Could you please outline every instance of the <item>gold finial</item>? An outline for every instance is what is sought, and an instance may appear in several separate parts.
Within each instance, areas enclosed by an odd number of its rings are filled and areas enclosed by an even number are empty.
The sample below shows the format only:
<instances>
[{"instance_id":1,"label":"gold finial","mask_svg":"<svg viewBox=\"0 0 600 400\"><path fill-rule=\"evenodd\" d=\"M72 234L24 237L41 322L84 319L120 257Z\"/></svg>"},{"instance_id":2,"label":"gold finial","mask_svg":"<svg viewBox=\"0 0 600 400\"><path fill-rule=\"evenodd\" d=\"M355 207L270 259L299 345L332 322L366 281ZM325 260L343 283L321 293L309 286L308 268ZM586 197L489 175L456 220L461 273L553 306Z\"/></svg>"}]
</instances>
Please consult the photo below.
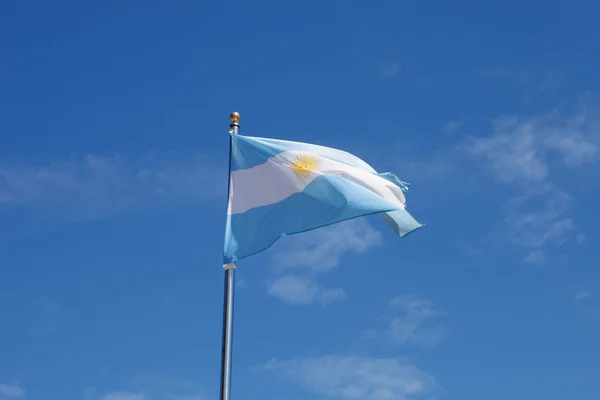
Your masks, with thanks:
<instances>
[{"instance_id":1,"label":"gold finial","mask_svg":"<svg viewBox=\"0 0 600 400\"><path fill-rule=\"evenodd\" d=\"M239 122L240 118L240 114L237 112L232 112L229 117L231 122L234 124L237 124Z\"/></svg>"}]
</instances>

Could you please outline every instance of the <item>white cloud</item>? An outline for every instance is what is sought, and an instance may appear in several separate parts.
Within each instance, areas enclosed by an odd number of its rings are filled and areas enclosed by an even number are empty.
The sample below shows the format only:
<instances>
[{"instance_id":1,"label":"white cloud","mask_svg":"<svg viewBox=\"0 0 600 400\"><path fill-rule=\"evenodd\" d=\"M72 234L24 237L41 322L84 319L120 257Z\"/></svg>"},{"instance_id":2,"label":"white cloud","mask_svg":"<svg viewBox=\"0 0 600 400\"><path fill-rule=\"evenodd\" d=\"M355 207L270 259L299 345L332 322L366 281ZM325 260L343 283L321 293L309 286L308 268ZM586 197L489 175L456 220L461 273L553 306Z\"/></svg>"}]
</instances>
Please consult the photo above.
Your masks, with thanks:
<instances>
[{"instance_id":1,"label":"white cloud","mask_svg":"<svg viewBox=\"0 0 600 400\"><path fill-rule=\"evenodd\" d=\"M416 298L412 296L400 296L393 299L390 303L390 313L385 317L388 323L385 334L393 342L400 345L408 343L412 343L427 346L433 346L440 342L444 337L446 333L446 328L442 325L438 323L434 323L432 320L443 315L443 312L437 308L433 302Z\"/></svg>"},{"instance_id":2,"label":"white cloud","mask_svg":"<svg viewBox=\"0 0 600 400\"><path fill-rule=\"evenodd\" d=\"M75 156L67 159L35 164L12 163L0 161L0 211L10 211L17 207L26 207L36 210L40 210L43 215L51 214L65 220L83 220L107 216L129 211L167 204L191 204L207 200L222 194L226 183L226 170L213 167L208 160L198 156L184 158L173 155L149 153L143 156L112 155L108 156L87 155Z\"/></svg>"},{"instance_id":3,"label":"white cloud","mask_svg":"<svg viewBox=\"0 0 600 400\"><path fill-rule=\"evenodd\" d=\"M169 378L161 375L153 374L140 374L135 377L128 386L127 390L122 390L109 392L99 395L95 388L88 388L85 394L85 398L89 400L204 400L202 392L198 386L191 382L186 380Z\"/></svg>"},{"instance_id":4,"label":"white cloud","mask_svg":"<svg viewBox=\"0 0 600 400\"><path fill-rule=\"evenodd\" d=\"M366 219L354 219L288 238L277 245L276 249L280 249L273 258L275 275L268 283L268 294L293 305L307 305L318 301L325 306L333 301L346 300L347 294L340 288L324 288L318 283L320 275L326 274L339 265L343 256L349 253L362 254L372 247L381 245L382 239L380 233L371 227Z\"/></svg>"},{"instance_id":5,"label":"white cloud","mask_svg":"<svg viewBox=\"0 0 600 400\"><path fill-rule=\"evenodd\" d=\"M268 294L278 298L288 303L296 305L303 305L312 303L316 296L319 290L316 283L312 280L307 278L303 278L293 275L285 275L278 278L268 286Z\"/></svg>"},{"instance_id":6,"label":"white cloud","mask_svg":"<svg viewBox=\"0 0 600 400\"><path fill-rule=\"evenodd\" d=\"M168 377L157 374L139 374L132 380L132 387L136 388L138 392L144 393L150 400L201 400L204 398L202 389L196 383L184 379Z\"/></svg>"},{"instance_id":7,"label":"white cloud","mask_svg":"<svg viewBox=\"0 0 600 400\"><path fill-rule=\"evenodd\" d=\"M575 300L579 301L583 300L592 296L592 295L589 291L585 290L581 290L576 293L574 297L575 299Z\"/></svg>"},{"instance_id":8,"label":"white cloud","mask_svg":"<svg viewBox=\"0 0 600 400\"><path fill-rule=\"evenodd\" d=\"M501 181L510 182L519 179L538 181L545 179L548 174L548 166L540 153L539 144L532 129L532 122L526 122L519 124L517 118L506 118L495 121L496 132L491 136L472 140L468 148L473 155L485 158L495 177ZM508 131L511 127L514 131Z\"/></svg>"},{"instance_id":9,"label":"white cloud","mask_svg":"<svg viewBox=\"0 0 600 400\"><path fill-rule=\"evenodd\" d=\"M335 399L362 400L402 400L419 399L434 392L436 388L435 378L404 359L359 357L335 355L328 356L303 358L286 361L271 360L263 366L268 370L272 370L277 372L287 379L298 384L306 390L325 397Z\"/></svg>"},{"instance_id":10,"label":"white cloud","mask_svg":"<svg viewBox=\"0 0 600 400\"><path fill-rule=\"evenodd\" d=\"M579 167L597 161L599 153L599 131L595 120L583 112L582 114L570 117L554 113L544 116L528 117L508 116L499 118L493 121L494 132L486 137L472 138L466 144L466 150L472 154L485 160L496 178L505 182L521 181L528 182L537 182L547 180L553 168L558 168L562 166L573 167Z\"/></svg>"},{"instance_id":11,"label":"white cloud","mask_svg":"<svg viewBox=\"0 0 600 400\"><path fill-rule=\"evenodd\" d=\"M520 247L539 249L548 244L563 244L575 229L574 221L569 217L568 212L572 199L570 195L565 192L549 186L539 186L535 189L532 189L520 196L510 198L505 205L505 220L497 236L503 235L506 240Z\"/></svg>"},{"instance_id":12,"label":"white cloud","mask_svg":"<svg viewBox=\"0 0 600 400\"><path fill-rule=\"evenodd\" d=\"M319 273L327 272L340 264L341 257L347 253L361 254L373 247L380 246L382 242L382 237L380 232L372 228L365 218L349 220L292 237L286 238L286 248L279 251L274 258L274 263L278 269L301 269Z\"/></svg>"},{"instance_id":13,"label":"white cloud","mask_svg":"<svg viewBox=\"0 0 600 400\"><path fill-rule=\"evenodd\" d=\"M326 305L333 301L337 301L346 300L348 296L343 289L339 288L328 288L330 289L323 290L320 295L320 300L323 305Z\"/></svg>"},{"instance_id":14,"label":"white cloud","mask_svg":"<svg viewBox=\"0 0 600 400\"><path fill-rule=\"evenodd\" d=\"M480 69L477 74L487 79L511 83L528 89L529 95L536 93L540 94L562 88L570 82L562 71L546 69L542 70L531 68L522 68L503 66L498 66Z\"/></svg>"},{"instance_id":15,"label":"white cloud","mask_svg":"<svg viewBox=\"0 0 600 400\"><path fill-rule=\"evenodd\" d=\"M449 186L454 186L448 182L448 177L457 171L457 164L456 154L446 149L428 149L426 152L413 145L408 141L403 141L382 151L372 157L374 159L388 160L391 163L384 168L393 171L397 171L400 178L414 184L420 192L430 190L435 191L438 198L440 185ZM408 201L410 202L411 196L410 192L412 189L408 192Z\"/></svg>"},{"instance_id":16,"label":"white cloud","mask_svg":"<svg viewBox=\"0 0 600 400\"><path fill-rule=\"evenodd\" d=\"M239 271L236 275L235 287L236 289L240 289L245 288L247 284L247 280L244 276L240 276Z\"/></svg>"},{"instance_id":17,"label":"white cloud","mask_svg":"<svg viewBox=\"0 0 600 400\"><path fill-rule=\"evenodd\" d=\"M543 141L544 145L549 149L553 149L561 156L563 161L567 166L574 167L578 167L596 161L598 154L598 145L592 142L581 133L576 131L570 131L570 135L565 135L565 132L558 131L550 133Z\"/></svg>"},{"instance_id":18,"label":"white cloud","mask_svg":"<svg viewBox=\"0 0 600 400\"><path fill-rule=\"evenodd\" d=\"M533 78L531 71L527 71L521 68L517 68L504 66L496 66L479 69L476 74L487 79L494 80L501 80L505 82L509 82L521 86L527 86L532 84Z\"/></svg>"},{"instance_id":19,"label":"white cloud","mask_svg":"<svg viewBox=\"0 0 600 400\"><path fill-rule=\"evenodd\" d=\"M384 77L388 78L392 78L399 74L402 70L402 66L399 62L395 62L395 63L386 64L383 68L383 73Z\"/></svg>"},{"instance_id":20,"label":"white cloud","mask_svg":"<svg viewBox=\"0 0 600 400\"><path fill-rule=\"evenodd\" d=\"M6 384L0 383L0 400L19 399L25 397L26 391L21 387L15 384Z\"/></svg>"},{"instance_id":21,"label":"white cloud","mask_svg":"<svg viewBox=\"0 0 600 400\"><path fill-rule=\"evenodd\" d=\"M317 300L320 300L321 304L326 305L334 301L344 300L348 297L342 288L334 288L324 289L316 282L314 278L308 277L303 277L291 274L287 274L277 278L268 285L268 295L278 298L292 305L307 305L312 303Z\"/></svg>"},{"instance_id":22,"label":"white cloud","mask_svg":"<svg viewBox=\"0 0 600 400\"><path fill-rule=\"evenodd\" d=\"M540 264L544 262L546 257L545 258L545 254L543 250L534 250L529 253L523 258L523 262L527 263L528 264Z\"/></svg>"},{"instance_id":23,"label":"white cloud","mask_svg":"<svg viewBox=\"0 0 600 400\"><path fill-rule=\"evenodd\" d=\"M564 187L559 176L577 168L580 174L584 167L597 162L600 154L600 133L597 116L585 110L574 116L567 116L556 112L546 115L530 117L507 116L493 120L493 132L487 136L469 139L462 146L469 154L484 161L492 175L496 180L512 186L518 193L507 199L504 209L505 216L501 225L494 231L490 237L494 243L511 243L524 248L526 253L522 260L527 263L541 263L545 260L546 245L559 245L568 240L574 239L580 242L575 223L570 214L571 196Z\"/></svg>"},{"instance_id":24,"label":"white cloud","mask_svg":"<svg viewBox=\"0 0 600 400\"><path fill-rule=\"evenodd\" d=\"M447 123L442 127L442 131L447 134L452 134L459 130L462 126L462 122L457 120L458 121L451 121Z\"/></svg>"}]
</instances>

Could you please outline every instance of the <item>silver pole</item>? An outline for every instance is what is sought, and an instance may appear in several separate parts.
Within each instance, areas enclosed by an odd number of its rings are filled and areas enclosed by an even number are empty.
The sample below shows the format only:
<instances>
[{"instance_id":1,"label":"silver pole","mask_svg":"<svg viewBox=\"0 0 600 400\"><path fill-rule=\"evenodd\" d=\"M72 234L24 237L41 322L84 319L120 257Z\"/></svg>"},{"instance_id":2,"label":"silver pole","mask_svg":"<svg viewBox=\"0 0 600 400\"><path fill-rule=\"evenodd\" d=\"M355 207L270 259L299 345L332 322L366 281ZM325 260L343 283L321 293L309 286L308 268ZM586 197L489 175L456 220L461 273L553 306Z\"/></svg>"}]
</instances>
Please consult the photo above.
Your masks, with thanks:
<instances>
[{"instance_id":1,"label":"silver pole","mask_svg":"<svg viewBox=\"0 0 600 400\"><path fill-rule=\"evenodd\" d=\"M223 322L222 347L220 400L230 400L231 390L232 354L233 324L234 291L235 287L235 273L236 265L233 263L224 264L225 274L224 297ZM230 114L231 123L230 128L230 133L238 134L240 127L239 123L240 115L236 112Z\"/></svg>"}]
</instances>

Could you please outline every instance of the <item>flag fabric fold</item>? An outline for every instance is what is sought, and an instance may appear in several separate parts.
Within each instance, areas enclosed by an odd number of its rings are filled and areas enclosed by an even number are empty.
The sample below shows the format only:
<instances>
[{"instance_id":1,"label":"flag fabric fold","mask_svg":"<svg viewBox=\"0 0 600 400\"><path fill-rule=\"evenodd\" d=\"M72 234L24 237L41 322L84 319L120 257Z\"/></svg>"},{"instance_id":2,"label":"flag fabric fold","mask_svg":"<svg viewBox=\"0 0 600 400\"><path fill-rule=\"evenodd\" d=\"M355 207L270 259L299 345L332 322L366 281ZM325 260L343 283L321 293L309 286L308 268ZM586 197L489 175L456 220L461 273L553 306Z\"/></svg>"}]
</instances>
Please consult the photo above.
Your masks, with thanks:
<instances>
[{"instance_id":1,"label":"flag fabric fold","mask_svg":"<svg viewBox=\"0 0 600 400\"><path fill-rule=\"evenodd\" d=\"M378 173L369 165L358 157L340 150L312 144L231 134L229 188L224 253L224 264L230 263L267 249L282 236L303 232L346 220L371 214L380 214L398 235L403 236L422 226L406 210L406 200L404 194L410 185L391 173Z\"/></svg>"}]
</instances>

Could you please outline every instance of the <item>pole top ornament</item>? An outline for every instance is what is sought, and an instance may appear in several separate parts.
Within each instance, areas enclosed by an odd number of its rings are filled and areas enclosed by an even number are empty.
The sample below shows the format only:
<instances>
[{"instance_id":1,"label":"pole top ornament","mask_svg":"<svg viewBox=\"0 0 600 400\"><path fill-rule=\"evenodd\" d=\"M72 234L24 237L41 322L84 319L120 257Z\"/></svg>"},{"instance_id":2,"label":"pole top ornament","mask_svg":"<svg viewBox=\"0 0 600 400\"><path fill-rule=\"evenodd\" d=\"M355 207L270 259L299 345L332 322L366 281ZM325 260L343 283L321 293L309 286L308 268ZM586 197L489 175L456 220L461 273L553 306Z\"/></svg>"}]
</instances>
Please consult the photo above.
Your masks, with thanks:
<instances>
[{"instance_id":1,"label":"pole top ornament","mask_svg":"<svg viewBox=\"0 0 600 400\"><path fill-rule=\"evenodd\" d=\"M231 122L234 124L237 124L239 122L240 118L240 114L237 112L232 112L229 117Z\"/></svg>"}]
</instances>

